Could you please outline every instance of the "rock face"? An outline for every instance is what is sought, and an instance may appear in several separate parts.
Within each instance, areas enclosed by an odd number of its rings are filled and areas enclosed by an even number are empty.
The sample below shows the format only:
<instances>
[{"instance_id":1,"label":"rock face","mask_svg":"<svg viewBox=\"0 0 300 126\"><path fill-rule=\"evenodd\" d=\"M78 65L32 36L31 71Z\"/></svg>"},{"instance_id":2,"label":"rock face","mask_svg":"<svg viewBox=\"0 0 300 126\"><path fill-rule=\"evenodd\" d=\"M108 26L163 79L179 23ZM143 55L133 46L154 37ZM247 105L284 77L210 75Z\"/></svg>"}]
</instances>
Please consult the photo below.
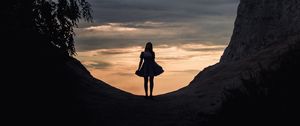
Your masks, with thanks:
<instances>
[{"instance_id":1,"label":"rock face","mask_svg":"<svg viewBox=\"0 0 300 126\"><path fill-rule=\"evenodd\" d=\"M206 117L202 115L215 115L217 119L213 121L208 121L210 125L214 124L219 125L229 124L234 125L252 122L254 126L257 122L271 123L274 124L287 122L285 123L297 122L291 115L298 108L294 100L299 94L296 86L293 81L297 82L299 81L294 73L300 72L299 62L300 56L300 0L241 0L239 6L233 34L229 45L221 58L220 62L201 71L188 86L176 92L181 97L194 102L190 106L191 110L203 116L198 118L198 121ZM288 117L281 116L286 114ZM189 115L195 117L195 115Z\"/></svg>"},{"instance_id":2,"label":"rock face","mask_svg":"<svg viewBox=\"0 0 300 126\"><path fill-rule=\"evenodd\" d=\"M285 40L287 40L291 37L296 36L300 34L300 0L241 0L238 9L237 17L235 22L234 31L231 40L222 57L220 61L225 62L237 60L241 59L241 58L250 56L256 53L260 50L264 49L272 45L280 43L289 43Z\"/></svg>"}]
</instances>

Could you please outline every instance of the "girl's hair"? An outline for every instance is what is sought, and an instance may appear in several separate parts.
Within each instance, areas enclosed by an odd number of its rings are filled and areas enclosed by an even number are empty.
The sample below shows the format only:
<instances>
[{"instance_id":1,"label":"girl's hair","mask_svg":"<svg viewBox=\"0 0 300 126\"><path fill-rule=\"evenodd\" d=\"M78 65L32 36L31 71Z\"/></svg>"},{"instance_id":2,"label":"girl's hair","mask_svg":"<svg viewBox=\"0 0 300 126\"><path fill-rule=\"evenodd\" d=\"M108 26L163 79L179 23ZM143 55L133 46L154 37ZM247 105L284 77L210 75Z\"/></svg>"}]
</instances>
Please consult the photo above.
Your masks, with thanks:
<instances>
[{"instance_id":1,"label":"girl's hair","mask_svg":"<svg viewBox=\"0 0 300 126\"><path fill-rule=\"evenodd\" d=\"M145 51L148 51L153 53L153 46L151 42L147 42L145 48L144 52Z\"/></svg>"}]
</instances>

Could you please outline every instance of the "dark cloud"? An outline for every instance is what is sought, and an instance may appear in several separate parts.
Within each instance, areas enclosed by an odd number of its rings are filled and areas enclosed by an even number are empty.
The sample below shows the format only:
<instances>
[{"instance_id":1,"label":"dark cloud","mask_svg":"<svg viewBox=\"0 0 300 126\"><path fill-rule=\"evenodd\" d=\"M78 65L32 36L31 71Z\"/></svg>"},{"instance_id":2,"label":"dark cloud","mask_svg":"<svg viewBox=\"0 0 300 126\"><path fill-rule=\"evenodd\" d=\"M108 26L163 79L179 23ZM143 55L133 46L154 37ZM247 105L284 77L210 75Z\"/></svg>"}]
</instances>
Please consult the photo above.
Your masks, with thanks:
<instances>
[{"instance_id":1,"label":"dark cloud","mask_svg":"<svg viewBox=\"0 0 300 126\"><path fill-rule=\"evenodd\" d=\"M197 43L228 44L233 28L234 19L236 14L237 5L239 0L88 0L92 6L94 19L94 23L81 23L77 31L76 44L78 51L83 51L107 48L119 48L131 46L143 46L146 42L151 41L156 45L174 45L190 43ZM140 29L139 31L133 32L101 31L89 30L83 29L92 26L111 25L109 23L118 23L118 25L113 27L132 28Z\"/></svg>"},{"instance_id":2,"label":"dark cloud","mask_svg":"<svg viewBox=\"0 0 300 126\"><path fill-rule=\"evenodd\" d=\"M189 70L178 70L174 71L176 70L170 71L167 72L173 72L180 73L184 72L185 73L196 73L194 72L198 73L200 71L198 70L191 69Z\"/></svg>"},{"instance_id":3,"label":"dark cloud","mask_svg":"<svg viewBox=\"0 0 300 126\"><path fill-rule=\"evenodd\" d=\"M131 53L129 51L125 52L127 51L117 50L103 50L105 51L101 51L100 53L106 55L113 55L120 54Z\"/></svg>"},{"instance_id":4,"label":"dark cloud","mask_svg":"<svg viewBox=\"0 0 300 126\"><path fill-rule=\"evenodd\" d=\"M110 63L101 61L97 61L91 64L86 64L86 66L91 68L98 69L105 69L110 67L113 65Z\"/></svg>"},{"instance_id":5,"label":"dark cloud","mask_svg":"<svg viewBox=\"0 0 300 126\"><path fill-rule=\"evenodd\" d=\"M184 50L189 51L206 51L204 52L211 51L220 51L225 49L225 47L217 47L213 48L183 48Z\"/></svg>"},{"instance_id":6,"label":"dark cloud","mask_svg":"<svg viewBox=\"0 0 300 126\"><path fill-rule=\"evenodd\" d=\"M80 51L85 51L99 49L108 49L115 48L126 47L140 45L144 45L145 41L146 40L138 39L133 40L129 38L117 38L111 37L113 38L97 37L78 37L77 42L77 50Z\"/></svg>"},{"instance_id":7,"label":"dark cloud","mask_svg":"<svg viewBox=\"0 0 300 126\"><path fill-rule=\"evenodd\" d=\"M219 15L226 16L233 16L232 10L234 10L238 0L89 0L93 8L95 20L102 23L111 22L129 22L154 21L161 21L165 22L183 20L198 17L210 16L214 15L221 16Z\"/></svg>"},{"instance_id":8,"label":"dark cloud","mask_svg":"<svg viewBox=\"0 0 300 126\"><path fill-rule=\"evenodd\" d=\"M131 76L135 75L134 72L134 71L129 72L131 71L128 72L130 73L121 73L123 72L113 73L118 75L121 76Z\"/></svg>"},{"instance_id":9,"label":"dark cloud","mask_svg":"<svg viewBox=\"0 0 300 126\"><path fill-rule=\"evenodd\" d=\"M183 25L179 24L171 23L153 22L145 21L147 22L129 22L121 24L121 26L125 27L136 28L148 29L161 28L167 28L176 27L180 27Z\"/></svg>"},{"instance_id":10,"label":"dark cloud","mask_svg":"<svg viewBox=\"0 0 300 126\"><path fill-rule=\"evenodd\" d=\"M167 56L163 57L163 56L157 58L160 60L165 60L167 61L172 60L174 61L179 60L186 60L200 55L187 55L183 56Z\"/></svg>"}]
</instances>

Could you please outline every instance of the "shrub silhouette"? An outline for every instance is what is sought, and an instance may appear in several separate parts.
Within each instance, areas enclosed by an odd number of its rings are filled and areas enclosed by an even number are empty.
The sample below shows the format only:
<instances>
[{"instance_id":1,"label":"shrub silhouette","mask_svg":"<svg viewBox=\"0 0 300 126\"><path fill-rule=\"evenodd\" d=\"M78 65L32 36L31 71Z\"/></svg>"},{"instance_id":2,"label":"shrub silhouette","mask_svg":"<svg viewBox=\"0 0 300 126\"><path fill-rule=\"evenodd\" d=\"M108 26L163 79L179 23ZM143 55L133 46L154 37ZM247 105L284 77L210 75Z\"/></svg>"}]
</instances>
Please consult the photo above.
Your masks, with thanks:
<instances>
[{"instance_id":1,"label":"shrub silhouette","mask_svg":"<svg viewBox=\"0 0 300 126\"><path fill-rule=\"evenodd\" d=\"M4 21L8 28L3 31L9 32L8 35L12 36L16 36L20 39L14 41L21 43L20 41L26 41L26 45L40 47L40 45L37 46L37 43L32 43L37 41L53 45L66 55L72 56L76 54L74 43L74 38L75 33L73 28L76 27L80 19L84 19L86 21L92 21L91 11L90 4L84 0L25 0L13 0L8 2L5 6L3 10ZM25 38L31 38L26 40Z\"/></svg>"}]
</instances>

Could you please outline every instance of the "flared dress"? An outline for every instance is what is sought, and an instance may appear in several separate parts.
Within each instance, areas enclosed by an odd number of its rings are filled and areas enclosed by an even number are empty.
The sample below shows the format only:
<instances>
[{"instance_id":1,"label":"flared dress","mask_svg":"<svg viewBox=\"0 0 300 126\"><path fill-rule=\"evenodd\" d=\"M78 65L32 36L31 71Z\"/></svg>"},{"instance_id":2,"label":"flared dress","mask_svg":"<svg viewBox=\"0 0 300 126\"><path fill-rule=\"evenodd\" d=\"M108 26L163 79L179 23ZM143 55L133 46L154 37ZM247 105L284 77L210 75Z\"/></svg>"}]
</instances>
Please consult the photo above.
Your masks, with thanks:
<instances>
[{"instance_id":1,"label":"flared dress","mask_svg":"<svg viewBox=\"0 0 300 126\"><path fill-rule=\"evenodd\" d=\"M141 52L140 57L142 61L143 59L143 62L142 67L138 70L137 70L135 74L141 77L157 76L163 73L164 71L162 67L158 64L155 61L155 54L154 52L150 52L144 51L146 52Z\"/></svg>"}]
</instances>

